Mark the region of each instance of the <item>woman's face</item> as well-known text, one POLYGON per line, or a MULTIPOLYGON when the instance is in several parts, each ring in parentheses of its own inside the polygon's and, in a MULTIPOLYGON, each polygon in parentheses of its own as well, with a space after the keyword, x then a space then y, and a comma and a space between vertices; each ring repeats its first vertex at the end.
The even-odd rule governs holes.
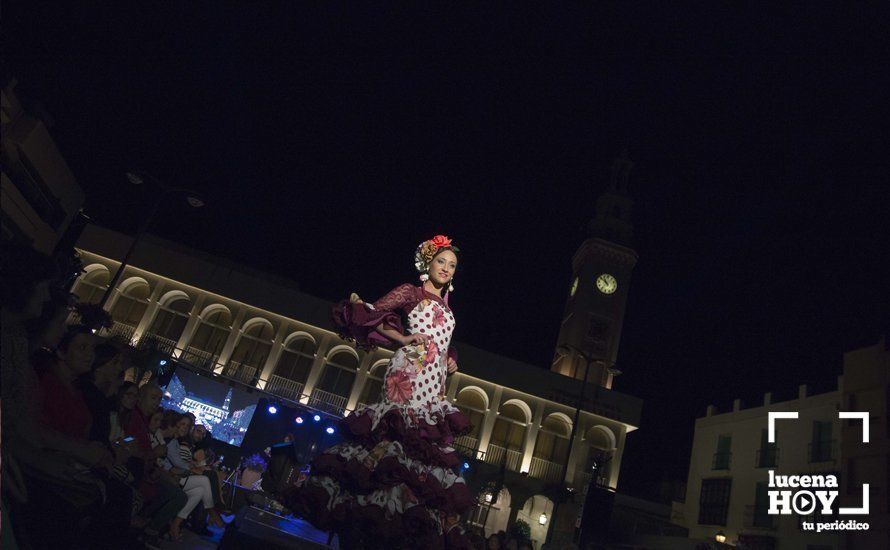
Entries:
POLYGON ((137 401, 138 393, 138 389, 134 386, 130 386, 121 397, 121 404, 122 408, 129 410, 134 409, 137 401))
POLYGON ((185 438, 188 434, 190 430, 191 426, 191 420, 187 417, 183 417, 185 418, 180 419, 176 426, 177 429, 175 434, 177 438, 185 438))
POLYGON ((433 282, 443 286, 448 284, 452 279, 457 267, 457 256, 450 250, 444 250, 433 258, 428 271, 430 278, 433 282))
POLYGON ((62 357, 70 370, 77 375, 84 374, 90 370, 94 357, 94 339, 92 335, 81 333, 75 335, 69 343, 68 349, 62 352, 62 357))
POLYGON ((149 421, 149 432, 152 433, 156 432, 160 427, 162 419, 162 413, 159 412, 152 415, 149 421))

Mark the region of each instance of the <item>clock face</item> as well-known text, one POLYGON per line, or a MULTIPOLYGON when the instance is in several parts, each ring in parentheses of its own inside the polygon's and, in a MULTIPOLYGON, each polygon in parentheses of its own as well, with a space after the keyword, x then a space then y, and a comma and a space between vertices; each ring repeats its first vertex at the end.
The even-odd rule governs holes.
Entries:
POLYGON ((617 281, 613 275, 605 273, 598 276, 596 280, 596 285, 599 291, 605 294, 611 294, 616 291, 618 286, 617 281))
POLYGON ((574 296, 577 290, 577 289, 579 282, 579 278, 577 277, 576 276, 571 286, 570 292, 570 296, 574 296))

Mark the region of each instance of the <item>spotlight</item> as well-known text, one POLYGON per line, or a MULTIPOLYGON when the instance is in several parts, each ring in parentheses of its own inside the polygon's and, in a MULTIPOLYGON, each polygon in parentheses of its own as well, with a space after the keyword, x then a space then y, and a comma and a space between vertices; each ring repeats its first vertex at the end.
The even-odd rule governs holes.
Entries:
POLYGON ((470 464, 468 462, 464 462, 463 465, 463 469, 466 470, 470 468, 470 464))
POLYGON ((268 407, 268 412, 271 414, 277 414, 278 410, 278 409, 274 404, 270 404, 268 407))
POLYGON ((335 430, 333 427, 327 427, 325 431, 329 434, 334 434, 335 430))
POLYGON ((165 366, 167 363, 167 361, 165 360, 160 360, 159 363, 160 366, 165 366))
POLYGON ((313 419, 315 422, 319 422, 321 420, 321 416, 317 414, 316 413, 313 417, 313 419))
POLYGON ((304 420, 301 416, 297 416, 295 419, 295 422, 298 424, 303 424, 304 420))

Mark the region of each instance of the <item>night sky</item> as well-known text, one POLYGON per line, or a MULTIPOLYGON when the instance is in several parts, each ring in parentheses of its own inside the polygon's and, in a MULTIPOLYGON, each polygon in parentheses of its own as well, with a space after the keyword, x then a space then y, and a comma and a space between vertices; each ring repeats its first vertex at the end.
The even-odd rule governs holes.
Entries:
POLYGON ((21 81, 17 93, 39 101, 56 121, 51 132, 87 195, 86 212, 99 224, 132 233, 147 197, 122 177, 127 169, 143 169, 168 183, 204 192, 208 206, 197 211, 171 201, 151 229, 155 234, 296 280, 303 291, 333 301, 355 291, 370 299, 415 276, 411 259, 415 245, 437 233, 450 234, 463 251, 452 297, 459 340, 548 369, 570 280, 571 261, 616 154, 626 147, 633 162, 635 247, 640 256, 633 278, 614 388, 645 399, 642 428, 630 436, 620 479, 624 491, 651 496, 660 477, 685 478, 694 420, 710 402, 727 409, 736 396, 755 403, 771 390, 775 400, 794 397, 800 382, 829 390, 842 368, 842 352, 875 343, 888 324, 890 139, 886 15, 852 6, 753 9, 612 4, 591 9, 561 5, 559 10, 429 7, 409 13, 400 8, 288 3, 290 7, 179 2, 121 7, 7 2, 2 16, 5 69, 21 81))

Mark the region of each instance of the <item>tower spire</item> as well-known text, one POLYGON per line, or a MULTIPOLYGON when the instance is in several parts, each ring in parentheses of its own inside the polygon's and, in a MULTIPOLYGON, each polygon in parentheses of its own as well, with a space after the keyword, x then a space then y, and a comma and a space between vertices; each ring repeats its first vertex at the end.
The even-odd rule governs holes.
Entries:
POLYGON ((629 178, 633 165, 629 158, 627 150, 623 149, 619 155, 612 163, 609 181, 605 191, 597 198, 595 209, 595 213, 588 225, 588 235, 626 246, 632 245, 633 226, 631 215, 633 204, 630 194, 629 178))

